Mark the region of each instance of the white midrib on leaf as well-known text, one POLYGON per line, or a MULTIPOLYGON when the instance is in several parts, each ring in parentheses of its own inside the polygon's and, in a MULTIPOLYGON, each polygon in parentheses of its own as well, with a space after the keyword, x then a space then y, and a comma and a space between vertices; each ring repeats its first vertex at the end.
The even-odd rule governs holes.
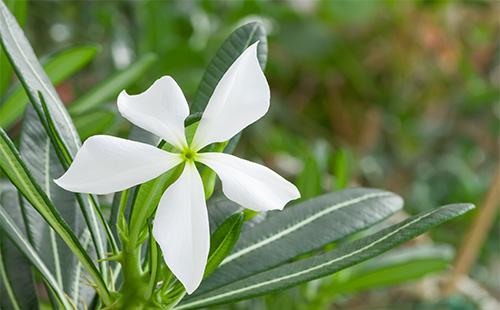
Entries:
POLYGON ((217 295, 194 301, 175 308, 175 310, 185 309, 194 306, 202 305, 202 304, 214 301, 256 289, 269 285, 294 278, 323 268, 345 259, 347 259, 363 252, 373 247, 412 225, 432 215, 441 209, 436 209, 436 210, 420 216, 393 231, 355 251, 346 254, 326 262, 295 273, 289 274, 278 278, 272 279, 238 289, 217 295))
POLYGON ((278 240, 310 223, 317 219, 322 217, 329 213, 354 204, 370 199, 374 198, 378 198, 387 196, 391 196, 392 194, 385 192, 377 192, 368 194, 333 205, 300 221, 281 231, 244 248, 243 248, 232 254, 226 257, 220 265, 221 266, 230 262, 257 249, 258 249, 278 240))
MULTIPOLYGON (((37 71, 33 67, 31 63, 21 47, 15 38, 15 37, 10 26, 12 22, 10 16, 6 15, 5 9, 0 9, 2 17, 5 21, 6 27, 11 38, 18 50, 20 55, 24 58, 25 62, 28 66, 36 78, 42 86, 47 94, 51 97, 55 104, 54 105, 62 116, 68 127, 72 129, 71 131, 71 135, 76 148, 79 148, 80 143, 72 127, 72 123, 69 119, 69 115, 65 112, 57 98, 55 98, 54 94, 48 89, 43 80, 37 73, 37 71)), ((33 98, 34 100, 38 102, 37 98, 33 98)))

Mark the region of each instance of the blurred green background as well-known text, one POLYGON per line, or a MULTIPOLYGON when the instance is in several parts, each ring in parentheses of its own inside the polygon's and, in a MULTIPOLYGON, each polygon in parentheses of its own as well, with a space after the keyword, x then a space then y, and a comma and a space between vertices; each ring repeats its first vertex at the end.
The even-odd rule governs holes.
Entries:
MULTIPOLYGON (((379 187, 397 192, 405 198, 405 211, 411 214, 447 203, 465 201, 481 204, 498 164, 500 52, 499 1, 341 1, 283 0, 279 1, 28 1, 25 30, 38 56, 49 55, 64 48, 95 43, 99 48, 94 60, 81 71, 59 85, 58 90, 64 102, 70 104, 77 98, 94 93, 90 90, 109 78, 137 63, 145 64, 132 82, 124 84, 130 93, 141 92, 162 75, 171 75, 176 79, 188 98, 192 99, 207 64, 225 38, 239 25, 255 20, 262 21, 268 32, 269 53, 266 73, 272 92, 272 110, 255 125, 246 130, 236 152, 243 157, 264 162, 297 184, 304 198, 350 186, 379 187)), ((387 287, 381 283, 376 287, 339 290, 338 285, 351 270, 283 292, 221 308, 250 309, 473 309, 481 307, 469 297, 456 294, 448 297, 432 294, 434 284, 424 280, 387 287)), ((500 298, 500 230, 498 215, 471 273, 472 280, 492 297, 500 298)), ((130 125, 119 117, 113 104, 115 96, 104 96, 97 101, 103 101, 81 112, 75 120, 83 138, 96 133, 125 134, 130 125)), ((415 243, 447 243, 458 248, 476 213, 441 227, 415 243)), ((411 272, 411 266, 405 266, 400 273, 411 272)), ((19 127, 13 126, 10 131, 15 135, 19 127)))

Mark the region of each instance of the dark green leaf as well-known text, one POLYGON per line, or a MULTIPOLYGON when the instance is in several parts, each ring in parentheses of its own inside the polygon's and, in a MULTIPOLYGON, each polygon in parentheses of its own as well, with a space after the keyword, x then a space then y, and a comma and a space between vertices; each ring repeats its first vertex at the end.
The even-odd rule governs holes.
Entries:
POLYGON ((400 197, 392 193, 379 190, 359 188, 354 188, 328 194, 306 201, 280 211, 271 212, 267 219, 257 224, 241 234, 240 238, 233 252, 226 258, 212 275, 204 281, 197 292, 201 293, 267 269, 287 261, 299 255, 304 254, 346 237, 356 232, 371 226, 387 217, 400 209, 403 203, 400 197))
POLYGON ((191 106, 191 113, 203 112, 218 83, 224 74, 245 49, 257 41, 261 41, 259 42, 257 54, 261 66, 264 70, 267 59, 267 41, 266 32, 263 26, 258 22, 251 22, 240 27, 233 32, 224 42, 208 66, 201 81, 197 92, 191 106))
POLYGON ((233 248, 239 237, 244 220, 243 212, 231 216, 223 222, 211 236, 210 245, 210 250, 205 271, 205 277, 211 273, 212 273, 233 248))
MULTIPOLYGON (((469 204, 454 204, 441 207, 410 218, 398 224, 389 227, 370 236, 348 243, 344 244, 333 250, 325 253, 282 265, 277 267, 229 284, 204 294, 196 294, 186 299, 177 309, 189 309, 230 302, 263 294, 282 289, 331 274, 348 267, 376 256, 409 240, 421 234, 435 226, 461 215, 474 208, 469 204)), ((310 239, 315 238, 322 233, 317 229, 316 233, 309 235, 310 239)))

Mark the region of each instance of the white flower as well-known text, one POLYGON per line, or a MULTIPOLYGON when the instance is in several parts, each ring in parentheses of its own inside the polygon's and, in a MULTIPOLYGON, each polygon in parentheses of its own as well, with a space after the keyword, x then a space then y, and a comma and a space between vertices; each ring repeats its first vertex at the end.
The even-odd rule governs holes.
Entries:
POLYGON ((206 146, 213 143, 227 141, 243 129, 263 116, 269 108, 270 94, 269 87, 257 59, 257 42, 244 51, 223 76, 216 88, 202 116, 192 142, 189 146, 185 136, 184 121, 189 114, 189 108, 181 89, 170 76, 161 77, 145 92, 132 96, 123 91, 118 98, 118 108, 121 114, 131 122, 163 139, 175 147, 179 153, 170 153, 150 145, 105 135, 94 136, 86 140, 66 173, 55 182, 64 189, 75 192, 102 194, 120 191, 150 180, 180 164, 185 163, 182 174, 162 195, 154 220, 153 235, 160 246, 166 263, 170 269, 182 283, 188 293, 192 293, 199 285, 202 280, 209 250, 210 237, 207 211, 202 180, 193 162, 200 162, 215 171, 221 180, 224 194, 230 199, 246 208, 258 211, 281 209, 291 200, 299 198, 300 194, 295 186, 271 170, 261 165, 225 153, 199 152, 206 146))

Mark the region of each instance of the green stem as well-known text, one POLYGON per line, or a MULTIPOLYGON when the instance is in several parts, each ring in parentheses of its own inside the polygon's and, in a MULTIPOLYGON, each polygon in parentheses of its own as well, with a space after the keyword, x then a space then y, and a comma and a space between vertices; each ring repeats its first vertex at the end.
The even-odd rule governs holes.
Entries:
POLYGON ((148 283, 143 274, 140 261, 140 255, 139 246, 135 243, 125 241, 121 257, 123 280, 123 285, 120 291, 121 295, 121 299, 119 303, 121 309, 145 309, 148 302, 146 295, 148 287, 148 283))

